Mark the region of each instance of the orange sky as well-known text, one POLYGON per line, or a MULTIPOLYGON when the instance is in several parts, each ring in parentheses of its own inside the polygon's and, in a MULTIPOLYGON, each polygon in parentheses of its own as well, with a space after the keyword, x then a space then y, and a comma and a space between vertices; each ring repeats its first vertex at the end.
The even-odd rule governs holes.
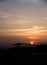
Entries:
POLYGON ((31 29, 10 29, 6 30, 8 29, 2 30, 0 32, 0 38, 1 38, 0 42, 2 42, 13 43, 18 42, 23 42, 21 43, 26 42, 27 43, 28 41, 28 43, 32 41, 35 42, 47 42, 47 29, 44 27, 33 26, 31 29))
POLYGON ((11 0, 5 1, 7 0, 3 1, 0 1, 0 43, 9 43, 22 42, 22 43, 25 42, 31 42, 29 41, 38 42, 47 42, 47 1, 43 0, 11 0))

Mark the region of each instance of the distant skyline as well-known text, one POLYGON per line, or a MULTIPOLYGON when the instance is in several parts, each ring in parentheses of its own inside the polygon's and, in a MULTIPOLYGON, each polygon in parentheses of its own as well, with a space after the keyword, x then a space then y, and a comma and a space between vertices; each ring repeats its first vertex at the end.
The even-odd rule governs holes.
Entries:
POLYGON ((7 43, 22 42, 29 42, 31 41, 36 42, 47 42, 47 0, 0 0, 0 43, 7 43))

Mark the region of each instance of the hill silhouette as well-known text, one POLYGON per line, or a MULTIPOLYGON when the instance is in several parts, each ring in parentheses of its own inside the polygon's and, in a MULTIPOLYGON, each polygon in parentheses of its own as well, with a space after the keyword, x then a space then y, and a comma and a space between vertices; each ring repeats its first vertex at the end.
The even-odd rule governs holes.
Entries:
POLYGON ((19 62, 21 65, 22 61, 24 64, 25 62, 30 64, 31 63, 35 63, 39 62, 37 63, 43 62, 47 62, 47 45, 42 44, 40 45, 35 45, 34 43, 34 45, 23 43, 24 44, 20 43, 16 43, 18 44, 13 44, 13 47, 12 48, 8 48, 6 49, 0 48, 0 59, 2 62, 0 63, 3 64, 2 61, 3 63, 4 61, 4 65, 10 65, 14 64, 14 65, 19 62))

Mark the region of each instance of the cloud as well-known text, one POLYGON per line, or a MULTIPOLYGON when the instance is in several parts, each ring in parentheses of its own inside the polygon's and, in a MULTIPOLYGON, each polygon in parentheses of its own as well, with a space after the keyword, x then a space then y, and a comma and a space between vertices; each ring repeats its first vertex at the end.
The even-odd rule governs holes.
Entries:
POLYGON ((7 19, 9 17, 4 15, 2 16, 0 16, 0 19, 4 20, 2 19, 7 19))
POLYGON ((47 0, 42 0, 42 3, 43 1, 46 5, 47 1, 47 0))
POLYGON ((0 24, 3 24, 4 21, 5 24, 10 17, 10 14, 0 10, 0 24))
POLYGON ((22 35, 34 35, 42 33, 46 33, 47 31, 47 29, 44 27, 33 26, 32 28, 28 29, 16 29, 16 32, 19 33, 17 34, 22 33, 22 35))
POLYGON ((26 35, 30 34, 28 35, 34 34, 32 35, 36 34, 43 33, 47 32, 47 29, 44 27, 33 26, 31 29, 7 29, 9 30, 5 29, 6 30, 0 30, 1 32, 14 33, 18 33, 16 34, 23 33, 25 35, 26 35))
POLYGON ((47 0, 19 0, 17 1, 28 2, 33 2, 38 3, 42 2, 43 4, 43 2, 46 3, 47 3, 47 0))
POLYGON ((17 20, 19 21, 9 22, 12 24, 17 24, 15 25, 19 24, 17 25, 21 24, 20 25, 29 23, 29 21, 25 20, 17 20))
POLYGON ((37 30, 41 30, 46 29, 46 27, 42 27, 34 26, 32 28, 28 29, 16 29, 16 31, 28 31, 37 30))
POLYGON ((1 10, 0 9, 0 14, 2 15, 6 15, 9 16, 11 15, 6 12, 1 10))
POLYGON ((0 2, 7 2, 5 1, 14 2, 20 2, 18 1, 25 2, 37 2, 42 0, 0 0, 0 2))
POLYGON ((33 26, 33 28, 31 29, 38 30, 45 29, 45 27, 43 27, 33 26))
POLYGON ((21 18, 25 18, 25 16, 20 15, 16 15, 16 17, 21 18))
POLYGON ((44 16, 43 21, 47 22, 47 17, 45 17, 44 16))
POLYGON ((17 43, 17 40, 22 42, 23 40, 25 42, 26 41, 27 43, 26 38, 28 41, 31 40, 38 40, 38 39, 42 41, 44 39, 42 38, 46 38, 44 40, 44 42, 47 37, 47 29, 44 27, 33 26, 31 29, 1 29, 0 32, 0 36, 3 36, 1 37, 6 36, 12 37, 10 36, 15 37, 16 37, 16 40, 15 40, 17 43), (30 40, 28 40, 28 39, 29 39, 30 40))
POLYGON ((47 0, 42 0, 46 2, 47 2, 47 0))
POLYGON ((47 1, 47 0, 18 0, 21 1, 47 1))
POLYGON ((7 0, 0 0, 0 2, 5 2, 7 0))
POLYGON ((36 36, 41 35, 47 35, 45 34, 47 31, 47 29, 44 27, 33 26, 31 29, 17 29, 16 31, 18 35, 29 36, 34 35, 32 36, 38 35, 36 36))
POLYGON ((40 1, 38 0, 18 0, 21 1, 40 1))

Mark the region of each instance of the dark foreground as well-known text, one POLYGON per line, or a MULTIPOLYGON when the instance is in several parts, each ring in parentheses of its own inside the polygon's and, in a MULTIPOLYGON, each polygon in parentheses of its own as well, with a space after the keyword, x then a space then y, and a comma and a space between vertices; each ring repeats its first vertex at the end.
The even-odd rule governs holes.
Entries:
POLYGON ((34 46, 26 47, 18 47, 20 46, 7 49, 4 49, 0 48, 0 65, 10 65, 23 64, 30 64, 34 63, 32 64, 37 63, 47 63, 47 44, 46 46, 44 45, 38 45, 40 46, 36 46, 32 47, 34 46))
POLYGON ((0 58, 1 62, 0 60, 0 65, 10 65, 23 64, 31 64, 34 63, 32 64, 37 63, 47 63, 47 54, 38 54, 40 55, 36 54, 35 55, 29 54, 24 54, 20 53, 22 54, 17 53, 19 54, 9 55, 2 55, 0 58))

